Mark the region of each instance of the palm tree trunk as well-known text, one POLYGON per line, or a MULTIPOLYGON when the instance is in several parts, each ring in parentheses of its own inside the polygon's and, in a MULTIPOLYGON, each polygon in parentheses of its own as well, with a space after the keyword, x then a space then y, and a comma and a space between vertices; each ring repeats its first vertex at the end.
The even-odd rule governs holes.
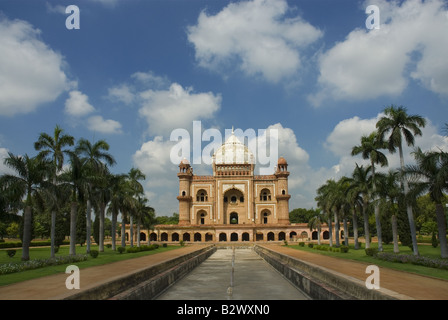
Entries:
POLYGON ((340 227, 338 217, 338 211, 336 211, 334 216, 335 226, 335 237, 336 247, 339 247, 340 245, 340 241, 339 237, 340 231, 340 227))
POLYGON ((392 225, 393 241, 393 245, 394 247, 393 252, 395 253, 399 253, 398 238, 397 223, 397 219, 395 214, 393 214, 392 217, 392 225))
POLYGON ((365 246, 366 248, 370 248, 370 238, 369 223, 369 219, 367 211, 368 202, 364 202, 363 209, 362 208, 363 214, 364 224, 365 242, 366 245, 365 246))
POLYGON ((444 258, 448 258, 448 250, 446 236, 446 220, 443 205, 440 203, 436 203, 436 213, 438 229, 438 233, 441 250, 441 257, 444 258))
POLYGON ((140 247, 140 223, 138 218, 137 221, 137 247, 140 247))
POLYGON ((29 252, 29 248, 31 240, 31 229, 32 211, 31 206, 26 206, 24 211, 23 224, 23 230, 22 251, 22 261, 27 261, 30 259, 29 252))
POLYGON ((333 245, 332 229, 332 223, 331 218, 330 216, 328 220, 329 234, 329 244, 331 248, 333 245))
MULTIPOLYGON (((417 243, 416 230, 413 214, 413 212, 411 204, 407 203, 407 212, 409 223, 410 228, 413 247, 413 251, 414 255, 418 256, 419 254, 417 243)), ((402 172, 404 172, 404 163, 403 152, 402 147, 400 142, 399 147, 400 163, 402 172)), ((402 175, 402 180, 404 191, 405 197, 408 195, 409 189, 408 183, 403 174, 402 175)))
POLYGON ((353 210, 353 214, 352 212, 353 218, 353 224, 354 242, 354 247, 356 250, 359 249, 358 232, 358 225, 356 212, 356 208, 354 206, 353 210))
POLYGON ((349 238, 348 228, 347 219, 345 216, 343 219, 344 235, 344 243, 347 247, 349 245, 349 241, 348 236, 349 238))
POLYGON ((121 246, 124 247, 126 246, 126 234, 125 217, 123 213, 122 212, 121 229, 121 246))
POLYGON ((116 251, 116 227, 118 212, 113 211, 112 214, 111 230, 112 242, 112 250, 116 251))
POLYGON ((55 245, 56 227, 56 211, 54 210, 52 210, 51 215, 51 258, 54 258, 55 256, 55 245))
POLYGON ((71 205, 70 220, 70 245, 69 254, 71 255, 75 255, 76 253, 76 229, 77 209, 77 202, 72 201, 71 205))
POLYGON ((321 228, 319 224, 318 231, 318 245, 321 245, 321 228))
POLYGON ((133 229, 133 217, 134 216, 130 215, 130 246, 133 247, 133 240, 134 236, 133 229))
POLYGON ((99 233, 99 252, 104 252, 104 228, 105 210, 105 204, 102 202, 100 205, 100 214, 99 233))
POLYGON ((375 169, 374 164, 372 159, 371 163, 372 169, 373 190, 374 210, 375 219, 376 223, 377 235, 378 247, 378 251, 381 252, 383 251, 382 240, 382 233, 380 220, 379 205, 378 201, 376 201, 376 192, 375 169))
POLYGON ((87 202, 86 211, 87 209, 86 218, 86 253, 90 253, 91 247, 91 212, 92 208, 90 199, 88 199, 87 202))

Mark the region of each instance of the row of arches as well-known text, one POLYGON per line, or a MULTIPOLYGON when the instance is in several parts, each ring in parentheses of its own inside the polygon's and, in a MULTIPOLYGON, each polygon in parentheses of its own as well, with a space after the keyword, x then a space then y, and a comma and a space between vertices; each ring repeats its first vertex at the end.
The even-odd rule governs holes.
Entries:
MULTIPOLYGON (((271 201, 272 199, 271 192, 268 188, 263 188, 260 192, 259 197, 260 201, 271 201)), ((201 189, 197 191, 196 196, 196 201, 199 202, 208 202, 208 194, 206 190, 202 189, 201 189)), ((244 202, 244 196, 239 196, 240 202, 244 202)), ((230 202, 236 202, 237 198, 235 197, 234 199, 230 198, 230 202)), ((182 193, 183 197, 184 195, 185 197, 186 193, 184 190, 182 193)), ((224 197, 224 202, 228 201, 227 197, 224 197)), ((282 190, 282 194, 285 194, 285 190, 282 190)))
MULTIPOLYGON (((286 232, 281 231, 279 232, 275 232, 271 231, 266 233, 259 232, 254 235, 255 239, 251 239, 251 233, 247 232, 237 233, 239 232, 220 232, 216 234, 210 232, 204 233, 197 232, 191 233, 187 232, 183 233, 173 232, 174 233, 162 232, 159 237, 154 231, 150 235, 150 241, 168 241, 177 242, 181 241, 190 242, 203 242, 216 241, 220 242, 233 241, 272 241, 295 240, 308 240, 306 239, 314 240, 318 240, 318 232, 314 231, 310 234, 306 231, 302 231, 299 236, 296 231, 286 232)), ((329 232, 325 230, 322 234, 322 240, 329 240, 329 232)))
MULTIPOLYGON (((257 233, 255 239, 257 241, 263 241, 288 240, 286 238, 289 234, 289 240, 303 240, 307 239, 314 240, 318 240, 318 232, 316 231, 311 232, 311 238, 307 231, 302 231, 299 235, 294 230, 288 233, 282 232, 277 233, 269 232, 266 235, 262 233, 257 233)), ((181 235, 179 233, 175 232, 170 235, 166 232, 162 232, 160 235, 160 241, 168 241, 177 242, 181 240, 189 242, 191 241, 198 242, 202 242, 215 241, 214 234, 209 232, 204 235, 198 232, 194 233, 190 233, 186 232, 181 235)), ((244 232, 240 235, 235 232, 229 234, 222 232, 218 234, 218 241, 251 241, 250 237, 248 232, 244 232)), ((157 233, 154 232, 150 234, 150 241, 159 241, 157 233)), ((322 234, 322 240, 329 240, 329 232, 325 230, 322 234)), ((146 241, 146 233, 140 232, 140 241, 146 241)), ((129 241, 129 233, 126 231, 126 241, 129 241)), ((343 239, 343 232, 341 232, 341 236, 343 239)))

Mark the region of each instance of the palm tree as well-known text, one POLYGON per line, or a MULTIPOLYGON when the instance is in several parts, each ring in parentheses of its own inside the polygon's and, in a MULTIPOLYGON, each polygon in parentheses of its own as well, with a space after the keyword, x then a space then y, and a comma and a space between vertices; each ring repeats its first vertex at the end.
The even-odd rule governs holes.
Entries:
MULTIPOLYGON (((75 138, 69 135, 63 134, 63 129, 57 125, 56 126, 52 136, 46 133, 40 133, 38 140, 34 144, 35 151, 40 151, 38 156, 47 159, 51 159, 53 166, 51 179, 56 188, 56 179, 58 174, 62 169, 64 162, 64 155, 70 154, 70 149, 63 149, 67 146, 73 146, 75 138)), ((51 257, 55 257, 55 241, 56 219, 56 211, 54 208, 51 212, 51 257)))
POLYGON ((444 191, 448 190, 448 153, 441 151, 422 152, 420 148, 416 148, 414 155, 417 165, 410 165, 406 167, 405 174, 413 177, 416 181, 416 193, 422 194, 428 192, 431 199, 436 204, 436 215, 438 228, 438 232, 442 258, 448 258, 448 249, 446 237, 446 220, 442 201, 444 197, 444 191))
POLYGON ((394 250, 393 248, 394 253, 399 253, 398 238, 396 209, 396 204, 401 194, 401 190, 398 184, 397 186, 399 172, 395 170, 389 170, 388 173, 379 177, 379 193, 380 197, 384 199, 386 206, 391 213, 391 219, 393 240, 394 250))
POLYGON ((75 151, 79 156, 84 167, 85 167, 87 183, 85 192, 87 201, 86 216, 87 214, 86 225, 86 231, 87 235, 86 242, 86 250, 89 254, 91 243, 90 239, 92 222, 91 216, 92 206, 93 189, 102 182, 101 179, 103 174, 106 174, 105 166, 112 166, 115 164, 115 160, 111 154, 107 152, 109 149, 109 144, 104 140, 100 140, 92 144, 89 140, 84 139, 80 139, 75 149, 75 151))
POLYGON ((364 222, 364 226, 365 240, 366 248, 370 248, 370 234, 369 221, 368 208, 370 200, 370 192, 371 180, 369 174, 371 170, 371 165, 366 168, 357 164, 352 175, 353 183, 349 188, 355 188, 360 196, 362 197, 362 213, 364 222))
POLYGON ((4 161, 5 165, 14 170, 17 175, 5 174, 0 178, 0 184, 5 188, 15 201, 19 201, 25 199, 24 204, 25 206, 23 216, 23 227, 22 254, 22 260, 26 261, 30 259, 29 252, 29 246, 31 241, 32 205, 32 196, 38 192, 40 186, 44 181, 50 167, 48 162, 44 159, 40 157, 35 157, 31 158, 27 155, 23 156, 16 156, 9 152, 7 157, 4 161))
MULTIPOLYGON (((142 173, 140 169, 135 168, 131 168, 128 174, 128 183, 132 193, 132 196, 138 196, 143 194, 143 187, 139 181, 139 180, 143 180, 147 177, 142 173)), ((132 201, 130 203, 130 212, 129 210, 130 216, 130 240, 131 248, 133 245, 133 221, 134 217, 137 217, 137 203, 132 201)), ((137 237, 137 242, 139 243, 140 234, 138 232, 137 237)), ((138 218, 136 223, 140 223, 138 218)))
POLYGON ((323 217, 321 214, 317 214, 310 219, 308 223, 308 227, 310 228, 310 231, 316 230, 317 228, 318 234, 318 245, 322 244, 321 243, 321 227, 324 221, 323 217))
POLYGON ((148 200, 147 199, 143 197, 139 197, 139 209, 141 213, 141 219, 142 225, 147 231, 148 235, 147 239, 148 243, 149 246, 150 243, 150 231, 156 223, 157 222, 156 220, 154 208, 151 207, 147 205, 148 200))
POLYGON ((61 175, 62 180, 64 181, 68 189, 70 189, 70 243, 69 255, 76 255, 76 235, 77 227, 76 229, 78 210, 78 201, 83 199, 83 192, 85 180, 82 164, 80 159, 76 153, 71 153, 70 157, 70 161, 71 165, 69 169, 61 175))
MULTIPOLYGON (((363 159, 370 159, 372 171, 372 194, 375 195, 376 191, 375 168, 375 164, 379 164, 383 167, 388 165, 387 157, 379 150, 387 148, 387 143, 381 139, 380 139, 376 132, 372 132, 370 135, 361 137, 361 144, 352 148, 352 157, 361 153, 363 159)), ((378 243, 378 251, 383 251, 382 240, 382 233, 380 220, 379 205, 378 201, 374 200, 374 211, 376 223, 378 243)), ((375 197, 369 196, 373 199, 375 197)))
MULTIPOLYGON (((401 106, 397 107, 392 105, 384 109, 385 116, 378 121, 376 125, 379 137, 382 141, 386 134, 390 133, 387 140, 388 144, 388 148, 391 153, 394 153, 398 147, 399 153, 401 170, 404 171, 404 163, 402 143, 403 136, 408 146, 413 146, 415 141, 414 136, 421 136, 422 132, 420 128, 426 126, 426 120, 422 117, 418 115, 408 115, 405 107, 401 106)), ((416 231, 412 208, 412 204, 407 201, 407 212, 410 228, 414 255, 419 255, 417 243, 416 231)), ((403 174, 402 177, 402 181, 405 197, 406 197, 409 191, 408 183, 403 174)))
POLYGON ((112 215, 112 224, 111 228, 112 244, 112 250, 116 250, 116 225, 118 214, 125 204, 127 197, 129 193, 129 189, 126 180, 127 176, 120 174, 115 175, 110 173, 109 178, 109 184, 111 188, 111 193, 110 202, 108 210, 112 215))
POLYGON ((330 200, 331 194, 330 189, 328 185, 328 180, 327 183, 319 187, 317 191, 317 195, 315 199, 317 201, 317 205, 321 208, 323 213, 323 217, 327 220, 327 224, 329 229, 329 244, 332 248, 333 244, 332 229, 332 224, 331 217, 332 219, 331 210, 331 198, 330 200))
POLYGON ((346 200, 349 205, 352 212, 352 224, 354 236, 354 248, 359 249, 358 226, 358 219, 356 208, 359 207, 362 211, 362 202, 363 200, 361 196, 361 192, 357 189, 353 178, 349 177, 343 177, 342 179, 346 185, 345 192, 346 200))

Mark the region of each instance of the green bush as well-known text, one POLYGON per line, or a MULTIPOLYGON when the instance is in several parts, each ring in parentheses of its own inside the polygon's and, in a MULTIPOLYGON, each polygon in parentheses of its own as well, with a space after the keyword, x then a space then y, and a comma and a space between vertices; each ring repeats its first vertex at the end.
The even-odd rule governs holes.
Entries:
POLYGON ((432 233, 431 243, 434 248, 436 248, 438 246, 438 242, 435 232, 432 233))
POLYGON ((308 247, 311 248, 313 248, 314 244, 313 246, 313 243, 308 243, 308 247))
POLYGON ((124 247, 119 247, 118 246, 117 251, 121 254, 126 251, 126 248, 124 247))
POLYGON ((349 251, 349 247, 344 245, 340 247, 340 251, 343 253, 347 253, 349 251))
POLYGON ((167 243, 163 243, 162 247, 163 246, 165 249, 167 247, 167 243))
POLYGON ((91 250, 90 252, 90 256, 93 258, 97 258, 98 254, 99 256, 99 251, 97 250, 91 250))
POLYGON ((374 256, 378 253, 378 249, 376 248, 367 248, 365 249, 366 255, 370 256, 374 256))
POLYGON ((305 243, 303 242, 299 242, 299 246, 304 247, 305 243))
POLYGON ((111 248, 112 246, 112 244, 106 244, 106 245, 107 248, 111 248))
POLYGON ((6 250, 6 254, 11 258, 16 254, 16 250, 14 249, 8 249, 10 250, 6 250))
POLYGON ((182 240, 180 240, 180 246, 184 246, 184 241, 182 240))

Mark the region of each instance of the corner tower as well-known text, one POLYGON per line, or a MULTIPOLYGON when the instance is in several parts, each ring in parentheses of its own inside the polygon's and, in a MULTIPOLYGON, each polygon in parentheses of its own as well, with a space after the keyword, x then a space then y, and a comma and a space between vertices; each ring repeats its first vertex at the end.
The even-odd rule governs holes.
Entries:
POLYGON ((286 160, 281 156, 278 161, 277 168, 275 175, 278 180, 278 193, 276 196, 277 201, 278 219, 278 224, 283 224, 290 225, 289 214, 289 202, 290 196, 288 192, 288 179, 289 173, 287 169, 288 164, 286 160))
POLYGON ((192 201, 192 197, 190 193, 191 186, 191 182, 193 175, 193 171, 187 159, 184 158, 179 165, 179 172, 177 175, 179 179, 179 195, 177 198, 179 202, 179 225, 191 225, 190 216, 190 205, 192 201))

